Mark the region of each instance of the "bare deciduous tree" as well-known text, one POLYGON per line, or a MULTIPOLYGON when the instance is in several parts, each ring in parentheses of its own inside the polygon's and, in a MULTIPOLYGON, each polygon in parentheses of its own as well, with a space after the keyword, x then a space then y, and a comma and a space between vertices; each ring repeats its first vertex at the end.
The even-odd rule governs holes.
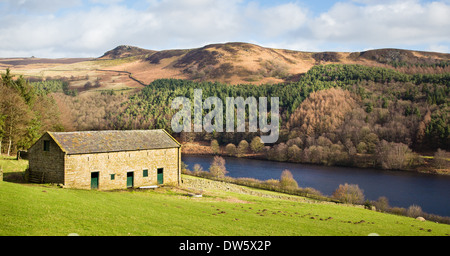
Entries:
POLYGON ((439 149, 435 152, 433 161, 432 163, 435 168, 442 169, 448 168, 449 164, 449 162, 447 159, 447 152, 444 150, 439 149))
POLYGON ((228 172, 225 167, 225 159, 219 156, 215 156, 213 160, 209 169, 210 173, 213 177, 219 178, 223 178, 228 172))
POLYGON ((293 189, 298 188, 298 184, 294 178, 293 177, 292 173, 288 170, 284 170, 281 175, 280 180, 280 186, 283 188, 293 189))
POLYGON ((342 184, 333 192, 333 197, 345 203, 358 204, 362 203, 364 200, 364 196, 363 192, 359 187, 357 184, 349 184, 345 183, 343 186, 342 184))

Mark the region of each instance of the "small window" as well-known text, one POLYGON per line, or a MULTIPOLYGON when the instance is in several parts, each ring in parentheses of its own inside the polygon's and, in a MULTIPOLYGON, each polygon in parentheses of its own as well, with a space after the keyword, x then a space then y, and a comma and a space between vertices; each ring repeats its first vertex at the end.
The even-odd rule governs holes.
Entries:
POLYGON ((143 172, 143 177, 148 177, 148 169, 144 169, 143 172))
POLYGON ((115 174, 110 174, 110 176, 111 180, 115 180, 115 174))
POLYGON ((44 140, 44 151, 50 151, 50 141, 48 140, 44 140))

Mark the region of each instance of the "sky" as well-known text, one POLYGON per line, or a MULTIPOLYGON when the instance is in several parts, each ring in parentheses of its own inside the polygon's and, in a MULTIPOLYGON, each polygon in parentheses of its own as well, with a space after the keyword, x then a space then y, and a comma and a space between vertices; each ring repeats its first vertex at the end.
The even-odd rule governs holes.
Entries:
POLYGON ((315 0, 284 0, 280 1, 258 0, 135 0, 131 1, 119 0, 0 0, 0 57, 37 57, 46 58, 99 57, 105 52, 119 45, 130 45, 153 50, 182 49, 199 48, 211 43, 244 42, 251 43, 266 47, 305 51, 342 51, 351 52, 385 48, 395 48, 450 53, 450 0, 427 1, 423 0, 343 0, 337 1, 315 0))

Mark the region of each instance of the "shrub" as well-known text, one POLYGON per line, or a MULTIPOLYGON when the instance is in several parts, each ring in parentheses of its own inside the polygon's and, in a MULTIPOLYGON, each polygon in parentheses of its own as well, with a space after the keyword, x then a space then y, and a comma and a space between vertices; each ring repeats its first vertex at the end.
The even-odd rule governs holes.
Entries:
POLYGON ((447 152, 444 150, 438 149, 434 155, 434 158, 432 163, 435 168, 440 169, 444 169, 448 167, 449 165, 447 160, 446 159, 447 152))
POLYGON ((86 82, 84 85, 84 89, 88 90, 89 89, 94 86, 92 84, 90 81, 86 82))
POLYGON ((324 151, 324 147, 320 146, 310 146, 309 149, 309 161, 312 163, 321 164, 325 162, 322 162, 322 161, 327 159, 328 155, 328 153, 325 149, 324 151))
POLYGON ((295 145, 301 149, 303 148, 303 142, 301 138, 300 137, 297 137, 289 139, 286 143, 289 147, 293 145, 295 145))
POLYGON ((237 151, 236 146, 234 144, 230 143, 226 145, 225 149, 226 153, 230 156, 235 156, 237 151))
POLYGON ((288 148, 288 157, 289 161, 298 162, 302 161, 301 160, 301 154, 302 156, 301 150, 298 146, 294 144, 288 148))
POLYGON ((192 174, 192 172, 188 169, 188 165, 186 164, 182 161, 181 162, 181 172, 184 174, 192 174))
POLYGON ((213 160, 209 169, 210 174, 214 177, 219 178, 224 178, 225 176, 228 172, 225 167, 225 159, 219 156, 215 156, 213 160))
POLYGON ((361 204, 364 200, 364 196, 363 192, 359 187, 358 185, 354 184, 349 184, 345 183, 344 185, 340 184, 339 186, 334 192, 332 196, 337 199, 345 203, 356 204, 361 204))
POLYGON ((414 159, 414 155, 407 145, 400 143, 389 142, 382 140, 378 148, 377 156, 383 169, 406 169, 412 165, 414 159))
POLYGON ((397 215, 404 215, 402 216, 406 215, 406 209, 401 207, 393 207, 389 209, 389 212, 397 215))
POLYGON ((217 140, 213 140, 211 141, 211 145, 210 145, 212 150, 214 154, 219 154, 220 152, 220 148, 219 144, 217 140))
POLYGON ((381 196, 383 197, 379 197, 376 201, 372 202, 372 206, 373 204, 379 212, 380 211, 385 212, 389 210, 390 206, 389 207, 389 202, 387 197, 381 196))
POLYGON ((322 193, 318 190, 314 188, 308 187, 304 188, 300 188, 300 189, 304 196, 316 196, 323 197, 322 193))
POLYGON ((366 143, 362 142, 360 142, 357 146, 356 148, 358 153, 366 153, 367 151, 367 147, 366 143))
POLYGON ((423 212, 421 207, 417 205, 410 205, 406 211, 406 216, 412 217, 415 218, 423 215, 423 212))
POLYGON ((374 206, 371 201, 367 200, 365 200, 364 204, 364 208, 367 209, 371 210, 374 206))
POLYGON ((237 156, 240 157, 241 157, 248 153, 249 144, 248 143, 246 140, 241 140, 239 144, 238 143, 237 152, 237 156))
POLYGON ((274 153, 274 157, 276 161, 287 161, 288 159, 288 147, 285 143, 282 143, 278 144, 273 147, 274 153))
POLYGON ((272 188, 272 189, 280 186, 280 181, 276 179, 269 179, 264 181, 263 180, 263 184, 270 188, 272 188))
POLYGON ((283 188, 293 189, 294 188, 298 188, 298 184, 293 177, 292 173, 288 170, 284 170, 281 175, 280 182, 280 186, 283 188))
POLYGON ((195 164, 193 168, 193 172, 195 173, 199 173, 204 171, 202 166, 199 164, 195 164))
POLYGON ((251 142, 250 145, 251 150, 255 153, 257 153, 261 152, 264 148, 264 142, 263 144, 260 138, 261 137, 254 137, 251 142))
POLYGON ((366 145, 366 149, 367 153, 372 154, 376 152, 376 146, 379 142, 379 140, 378 136, 374 133, 370 133, 364 136, 364 140, 366 145))
POLYGON ((237 178, 235 179, 235 183, 242 185, 250 186, 254 186, 261 183, 261 181, 257 179, 254 178, 242 177, 241 178, 237 178))
MULTIPOLYGON (((343 164, 347 162, 348 162, 349 157, 347 152, 345 150, 343 145, 341 144, 332 144, 331 147, 330 146, 328 150, 329 150, 328 157, 325 161, 327 165, 343 164)), ((321 161, 324 162, 324 160, 321 161)))

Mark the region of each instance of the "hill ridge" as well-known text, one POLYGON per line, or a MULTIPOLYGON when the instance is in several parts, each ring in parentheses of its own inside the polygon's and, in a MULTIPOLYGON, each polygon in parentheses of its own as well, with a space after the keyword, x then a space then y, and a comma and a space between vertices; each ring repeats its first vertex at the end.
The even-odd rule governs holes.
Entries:
POLYGON ((135 56, 140 58, 143 70, 140 76, 145 82, 145 72, 160 72, 163 78, 171 77, 187 79, 198 81, 218 81, 232 84, 245 83, 252 83, 256 84, 285 82, 291 80, 300 74, 305 73, 312 67, 316 65, 333 63, 350 64, 360 64, 370 66, 385 66, 389 67, 406 66, 431 66, 442 65, 447 66, 450 62, 450 54, 389 48, 377 49, 358 52, 337 52, 331 51, 313 52, 271 48, 249 43, 237 42, 209 44, 201 47, 188 49, 178 49, 146 52, 146 54, 139 53, 135 56))
POLYGON ((100 55, 99 59, 114 59, 128 57, 138 56, 143 55, 154 52, 153 50, 144 49, 139 47, 128 45, 120 45, 106 52, 101 56, 100 55))
POLYGON ((111 52, 115 50, 130 49, 142 50, 147 51, 153 53, 159 52, 176 51, 189 51, 193 50, 213 48, 229 46, 238 46, 257 47, 266 49, 279 50, 289 51, 293 52, 316 53, 341 53, 345 52, 352 53, 359 53, 361 54, 369 52, 384 51, 393 51, 410 52, 414 52, 431 55, 439 56, 442 58, 449 58, 450 53, 431 51, 418 50, 399 48, 387 47, 370 49, 361 51, 329 51, 331 50, 318 51, 294 50, 285 48, 267 47, 252 43, 240 42, 227 42, 223 43, 215 43, 207 44, 203 46, 191 48, 176 49, 153 50, 131 45, 119 45, 110 50, 106 51, 102 56, 98 57, 101 58, 107 55, 107 53, 111 52))
POLYGON ((181 49, 152 50, 130 45, 120 45, 93 59, 72 61, 71 60, 55 61, 46 60, 45 62, 30 58, 0 59, 0 69, 12 68, 29 77, 72 77, 79 78, 80 82, 70 83, 75 87, 84 87, 80 79, 90 73, 94 77, 102 77, 105 82, 111 77, 108 88, 136 87, 141 88, 143 84, 148 84, 157 79, 164 78, 186 79, 199 82, 203 81, 220 82, 230 84, 271 84, 295 81, 314 66, 330 64, 358 64, 366 66, 392 68, 407 74, 418 73, 443 73, 450 72, 450 53, 444 53, 391 48, 374 49, 356 52, 320 51, 315 52, 265 47, 253 43, 237 42, 227 42, 225 43, 214 43, 195 48, 181 49), (118 76, 117 72, 128 72, 128 78, 118 76), (109 75, 104 71, 100 73, 96 70, 111 70, 109 75))

